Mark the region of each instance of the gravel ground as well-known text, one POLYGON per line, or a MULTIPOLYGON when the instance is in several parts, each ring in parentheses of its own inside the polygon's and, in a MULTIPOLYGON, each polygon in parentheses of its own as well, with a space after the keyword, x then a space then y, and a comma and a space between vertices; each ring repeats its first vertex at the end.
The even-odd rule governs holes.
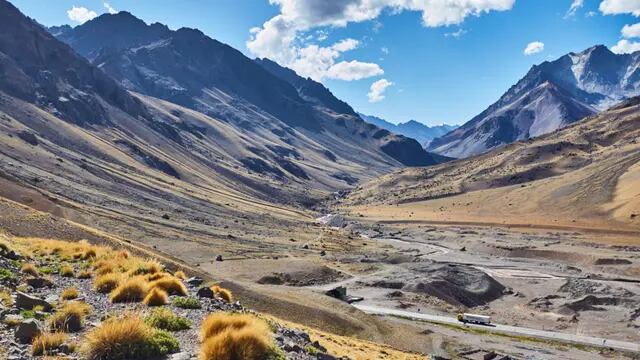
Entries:
MULTIPOLYGON (((92 314, 88 315, 81 331, 69 334, 69 343, 82 344, 82 340, 86 333, 96 327, 110 314, 119 314, 129 311, 139 312, 143 314, 149 313, 151 308, 141 303, 111 304, 107 294, 96 293, 92 287, 92 279, 83 279, 63 277, 56 274, 46 275, 52 282, 51 286, 38 288, 22 285, 27 277, 19 272, 19 260, 9 260, 5 251, 0 253, 0 268, 9 270, 13 275, 13 279, 0 279, 0 289, 8 290, 15 296, 17 287, 28 295, 43 299, 53 305, 61 303, 59 296, 65 288, 74 287, 79 290, 80 296, 77 300, 84 301, 93 308, 92 314)), ((230 304, 221 299, 197 297, 198 286, 191 285, 186 281, 190 295, 199 299, 201 309, 183 309, 171 304, 167 305, 175 313, 190 320, 192 324, 190 329, 172 333, 180 343, 180 352, 169 355, 167 359, 196 359, 200 342, 198 334, 201 323, 208 314, 220 311, 252 312, 237 302, 230 304)), ((316 342, 311 342, 309 335, 301 331, 283 327, 278 324, 273 324, 274 332, 274 342, 283 352, 287 359, 303 360, 312 359, 336 359, 334 357, 324 353, 325 349, 316 342)), ((10 327, 4 320, 12 318, 21 318, 20 311, 16 306, 10 307, 0 305, 0 342, 0 359, 15 360, 43 358, 31 356, 31 344, 20 344, 15 338, 15 327, 10 327)), ((70 359, 82 359, 77 352, 66 357, 70 359)), ((51 264, 32 262, 40 269, 51 264)), ((39 323, 45 328, 46 318, 39 323)), ((39 315, 45 317, 50 314, 41 313, 39 315)), ((80 272, 76 265, 75 273, 80 272)), ((172 295, 171 302, 177 297, 172 295)))

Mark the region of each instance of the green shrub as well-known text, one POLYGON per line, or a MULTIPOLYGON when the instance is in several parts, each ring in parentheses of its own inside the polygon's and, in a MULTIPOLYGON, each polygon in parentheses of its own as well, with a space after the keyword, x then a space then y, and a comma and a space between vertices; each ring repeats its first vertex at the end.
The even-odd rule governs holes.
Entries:
POLYGON ((145 318, 145 322, 149 325, 156 328, 164 330, 173 331, 177 331, 189 329, 191 326, 191 322, 186 318, 178 316, 169 309, 165 308, 161 308, 156 310, 155 310, 149 315, 145 318))
POLYGON ((201 308, 199 301, 195 298, 191 297, 180 297, 172 300, 173 305, 180 308, 191 309, 197 309, 201 308))
POLYGON ((5 281, 14 279, 14 277, 13 273, 9 270, 8 269, 0 268, 0 281, 5 281))

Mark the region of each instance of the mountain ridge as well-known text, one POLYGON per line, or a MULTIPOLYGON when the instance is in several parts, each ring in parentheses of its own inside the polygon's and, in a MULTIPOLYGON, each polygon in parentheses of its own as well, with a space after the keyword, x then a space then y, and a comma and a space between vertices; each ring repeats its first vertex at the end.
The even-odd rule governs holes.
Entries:
MULTIPOLYGON (((428 153, 410 139, 379 131, 363 122, 349 105, 337 99, 324 86, 309 79, 303 80, 289 70, 288 76, 284 76, 284 70, 275 71, 272 63, 270 71, 265 64, 249 59, 236 49, 207 36, 197 29, 183 28, 173 31, 160 24, 147 25, 129 13, 119 13, 115 15, 103 15, 64 33, 60 39, 73 46, 78 46, 79 52, 95 57, 91 61, 129 90, 165 100, 229 122, 246 130, 262 126, 271 121, 282 121, 331 147, 335 141, 330 138, 332 132, 368 147, 375 147, 394 160, 406 166, 422 166, 434 164, 441 158, 428 153), (136 37, 131 39, 114 36, 113 46, 109 43, 101 46, 98 35, 109 31, 119 20, 138 28, 136 37)), ((351 157, 351 161, 358 161, 356 157, 351 157)))
POLYGON ((553 61, 548 61, 532 66, 525 76, 512 86, 493 104, 459 128, 434 141, 428 146, 428 150, 458 158, 476 155, 511 142, 538 136, 560 129, 583 118, 597 113, 624 99, 640 94, 640 53, 618 55, 601 45, 596 45, 578 53, 569 53, 553 61), (543 93, 541 87, 546 83, 552 84, 556 91, 543 93))
POLYGON ((396 124, 394 124, 384 119, 375 116, 358 113, 360 117, 367 121, 392 132, 412 138, 422 144, 422 146, 426 148, 434 139, 442 136, 458 128, 458 125, 449 125, 445 124, 439 125, 429 126, 415 120, 410 120, 396 124))

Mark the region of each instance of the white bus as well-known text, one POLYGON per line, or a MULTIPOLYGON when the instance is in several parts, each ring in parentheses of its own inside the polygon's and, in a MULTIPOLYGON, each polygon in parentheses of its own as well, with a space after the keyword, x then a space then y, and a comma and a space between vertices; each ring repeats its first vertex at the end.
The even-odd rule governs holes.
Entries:
POLYGON ((488 325, 492 322, 490 316, 486 316, 482 315, 466 313, 462 313, 457 315, 457 320, 464 323, 472 323, 484 325, 488 325))

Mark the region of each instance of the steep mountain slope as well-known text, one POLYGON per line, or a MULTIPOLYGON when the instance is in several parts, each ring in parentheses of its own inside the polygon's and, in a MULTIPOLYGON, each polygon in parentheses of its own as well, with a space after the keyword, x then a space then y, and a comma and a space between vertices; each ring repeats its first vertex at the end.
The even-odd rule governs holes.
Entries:
POLYGON ((477 116, 457 129, 431 143, 428 149, 444 155, 460 158, 478 154, 509 143, 542 135, 564 127, 587 116, 597 113, 622 100, 640 94, 640 53, 616 55, 604 46, 598 45, 579 53, 571 53, 551 62, 546 62, 532 67, 525 77, 507 91, 499 100, 477 116))
POLYGON ((428 126, 414 120, 410 120, 404 123, 394 124, 378 117, 359 113, 359 116, 366 121, 391 132, 415 139, 423 145, 423 147, 428 147, 432 140, 442 136, 457 128, 457 125, 448 125, 446 124, 434 126, 428 126))
POLYGON ((407 169, 382 177, 359 188, 348 196, 344 203, 353 206, 352 210, 378 218, 393 218, 397 220, 517 224, 576 227, 603 227, 617 231, 625 229, 640 229, 640 187, 638 183, 640 169, 640 98, 635 98, 596 116, 585 119, 559 131, 526 141, 517 142, 478 156, 423 169, 407 169))
MULTIPOLYGON (((183 28, 174 32, 159 24, 148 25, 125 11, 114 15, 106 14, 64 33, 60 38, 90 58, 104 71, 130 90, 165 100, 223 120, 250 136, 259 136, 261 131, 276 131, 284 142, 307 137, 338 157, 345 156, 351 162, 364 162, 377 173, 402 164, 412 166, 429 165, 435 163, 434 159, 412 140, 385 132, 362 121, 348 105, 330 96, 318 95, 325 88, 320 85, 301 92, 285 79, 280 78, 229 46, 208 37, 198 30, 183 28), (102 43, 104 33, 113 33, 112 39, 102 43), (355 149, 362 149, 368 155, 359 154, 355 149), (120 28, 131 29, 123 32, 120 28), (127 37, 130 32, 136 35, 127 37)), ((297 149, 299 144, 289 144, 297 149)))

